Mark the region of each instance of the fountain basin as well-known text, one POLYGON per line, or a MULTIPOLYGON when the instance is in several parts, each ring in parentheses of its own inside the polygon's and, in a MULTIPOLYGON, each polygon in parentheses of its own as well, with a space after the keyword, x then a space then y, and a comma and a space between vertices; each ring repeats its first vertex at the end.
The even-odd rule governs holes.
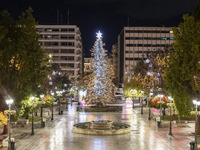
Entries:
POLYGON ((73 132, 76 133, 92 135, 113 135, 129 133, 131 131, 130 126, 130 125, 124 123, 114 122, 107 120, 99 120, 101 121, 84 122, 75 124, 73 127, 73 132))

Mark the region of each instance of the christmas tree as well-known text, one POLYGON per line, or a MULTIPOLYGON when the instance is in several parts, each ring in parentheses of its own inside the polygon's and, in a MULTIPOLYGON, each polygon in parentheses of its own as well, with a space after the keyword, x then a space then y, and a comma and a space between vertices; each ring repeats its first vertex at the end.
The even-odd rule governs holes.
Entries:
POLYGON ((97 38, 95 42, 94 47, 92 51, 93 59, 92 64, 92 68, 93 72, 88 76, 86 76, 85 84, 85 88, 87 91, 86 97, 84 99, 87 104, 95 103, 99 102, 103 104, 104 106, 106 103, 107 102, 112 102, 115 100, 114 95, 114 89, 115 87, 113 82, 112 82, 114 75, 113 67, 108 60, 108 58, 106 52, 103 47, 102 36, 102 32, 101 34, 100 31, 97 34, 97 38))

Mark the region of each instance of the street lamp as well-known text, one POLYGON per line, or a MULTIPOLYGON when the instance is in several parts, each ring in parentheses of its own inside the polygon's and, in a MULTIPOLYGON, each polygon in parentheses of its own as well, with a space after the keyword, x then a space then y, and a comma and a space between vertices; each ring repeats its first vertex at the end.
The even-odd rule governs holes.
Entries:
MULTIPOLYGON (((141 99, 142 104, 141 107, 141 114, 143 114, 143 99, 141 99)), ((142 96, 144 92, 145 91, 141 91, 142 96)))
POLYGON ((44 94, 40 95, 41 101, 42 99, 41 104, 41 116, 40 114, 41 118, 41 127, 44 127, 43 116, 43 109, 42 105, 43 103, 43 99, 44 95, 42 95, 44 94))
POLYGON ((33 106, 34 98, 36 97, 32 96, 31 98, 32 102, 32 130, 31 135, 34 135, 34 128, 33 115, 33 106))
MULTIPOLYGON (((71 95, 71 107, 72 105, 72 93, 71 95)), ((70 89, 70 92, 74 92, 74 90, 72 89, 70 89)))
MULTIPOLYGON (((8 150, 11 150, 11 142, 10 129, 10 112, 9 114, 9 124, 8 133, 9 131, 8 136, 9 136, 8 139, 8 150)), ((9 112, 11 109, 11 105, 13 102, 13 100, 12 99, 8 99, 7 101, 6 99, 6 102, 9 108, 9 112)))
POLYGON ((193 103, 195 106, 197 112, 198 104, 199 102, 197 100, 193 100, 193 103))
MULTIPOLYGON (((53 105, 54 103, 52 98, 52 115, 51 119, 53 122, 53 105)), ((54 96, 54 94, 55 93, 51 92, 51 95, 54 96)))
MULTIPOLYGON (((196 116, 195 125, 195 150, 197 150, 197 132, 196 134, 197 130, 197 114, 199 113, 196 112, 196 116)), ((196 110, 197 112, 197 108, 200 104, 200 101, 194 100, 193 99, 193 103, 196 107, 196 110)))
POLYGON ((150 102, 151 100, 151 96, 154 94, 152 93, 148 94, 150 95, 149 106, 149 118, 147 119, 151 120, 151 110, 150 106, 151 106, 150 102))
POLYGON ((59 99, 58 98, 59 108, 59 113, 57 114, 61 114, 60 103, 60 96, 62 93, 62 91, 56 91, 57 94, 59 99))
POLYGON ((162 97, 163 99, 163 95, 161 95, 159 94, 158 96, 160 100, 160 124, 159 127, 162 127, 161 119, 161 115, 162 111, 161 110, 162 110, 161 99, 162 97))
POLYGON ((173 136, 171 135, 173 135, 172 132, 172 128, 171 119, 172 121, 171 116, 171 107, 172 97, 169 96, 168 98, 170 102, 170 122, 169 131, 169 135, 173 136))
MULTIPOLYGON (((135 95, 137 91, 136 89, 131 89, 130 92, 131 95, 135 95)), ((134 109, 134 99, 132 100, 133 106, 134 109)), ((140 103, 140 98, 139 101, 140 103)))

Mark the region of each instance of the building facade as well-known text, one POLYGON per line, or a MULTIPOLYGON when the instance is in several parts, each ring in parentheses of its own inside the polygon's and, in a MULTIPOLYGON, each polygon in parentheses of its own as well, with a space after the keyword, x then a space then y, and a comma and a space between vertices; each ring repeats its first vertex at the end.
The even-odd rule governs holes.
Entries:
POLYGON ((86 73, 91 73, 92 69, 92 62, 93 58, 91 57, 85 57, 84 60, 84 72, 86 76, 88 74, 86 73))
POLYGON ((172 27, 124 27, 118 37, 118 67, 119 65, 118 73, 118 77, 119 75, 118 82, 122 84, 126 73, 131 73, 129 72, 133 69, 131 68, 136 65, 138 61, 139 61, 147 59, 147 53, 155 52, 159 50, 165 50, 165 48, 172 44, 173 40, 173 36, 172 27))
POLYGON ((53 63, 59 64, 60 67, 62 72, 69 74, 69 77, 74 79, 77 80, 81 78, 83 74, 83 51, 81 33, 79 29, 76 25, 37 25, 36 28, 37 32, 39 33, 41 37, 39 41, 42 47, 47 53, 52 54, 52 59, 53 63))
POLYGON ((112 50, 111 61, 112 59, 111 63, 113 66, 115 75, 115 79, 114 82, 116 86, 118 82, 118 69, 119 71, 118 62, 118 47, 117 43, 115 44, 112 45, 112 50))

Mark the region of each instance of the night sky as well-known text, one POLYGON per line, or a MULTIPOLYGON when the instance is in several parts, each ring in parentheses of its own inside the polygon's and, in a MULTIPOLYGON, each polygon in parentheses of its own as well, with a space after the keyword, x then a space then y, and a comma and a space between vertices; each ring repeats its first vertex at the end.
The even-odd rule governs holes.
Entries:
POLYGON ((124 26, 127 26, 128 20, 129 17, 129 26, 176 26, 180 23, 183 14, 187 13, 191 14, 197 4, 197 0, 1 0, 0 5, 0 11, 5 9, 9 11, 12 17, 16 18, 18 16, 30 6, 31 6, 33 10, 33 14, 36 20, 40 24, 57 24, 57 15, 59 10, 59 24, 67 24, 68 17, 67 16, 69 9, 69 23, 77 26, 81 29, 84 50, 86 56, 91 55, 89 51, 93 46, 96 39, 96 33, 99 29, 103 34, 103 40, 106 45, 104 49, 111 51, 111 46, 117 42, 117 37, 122 30, 124 26))

